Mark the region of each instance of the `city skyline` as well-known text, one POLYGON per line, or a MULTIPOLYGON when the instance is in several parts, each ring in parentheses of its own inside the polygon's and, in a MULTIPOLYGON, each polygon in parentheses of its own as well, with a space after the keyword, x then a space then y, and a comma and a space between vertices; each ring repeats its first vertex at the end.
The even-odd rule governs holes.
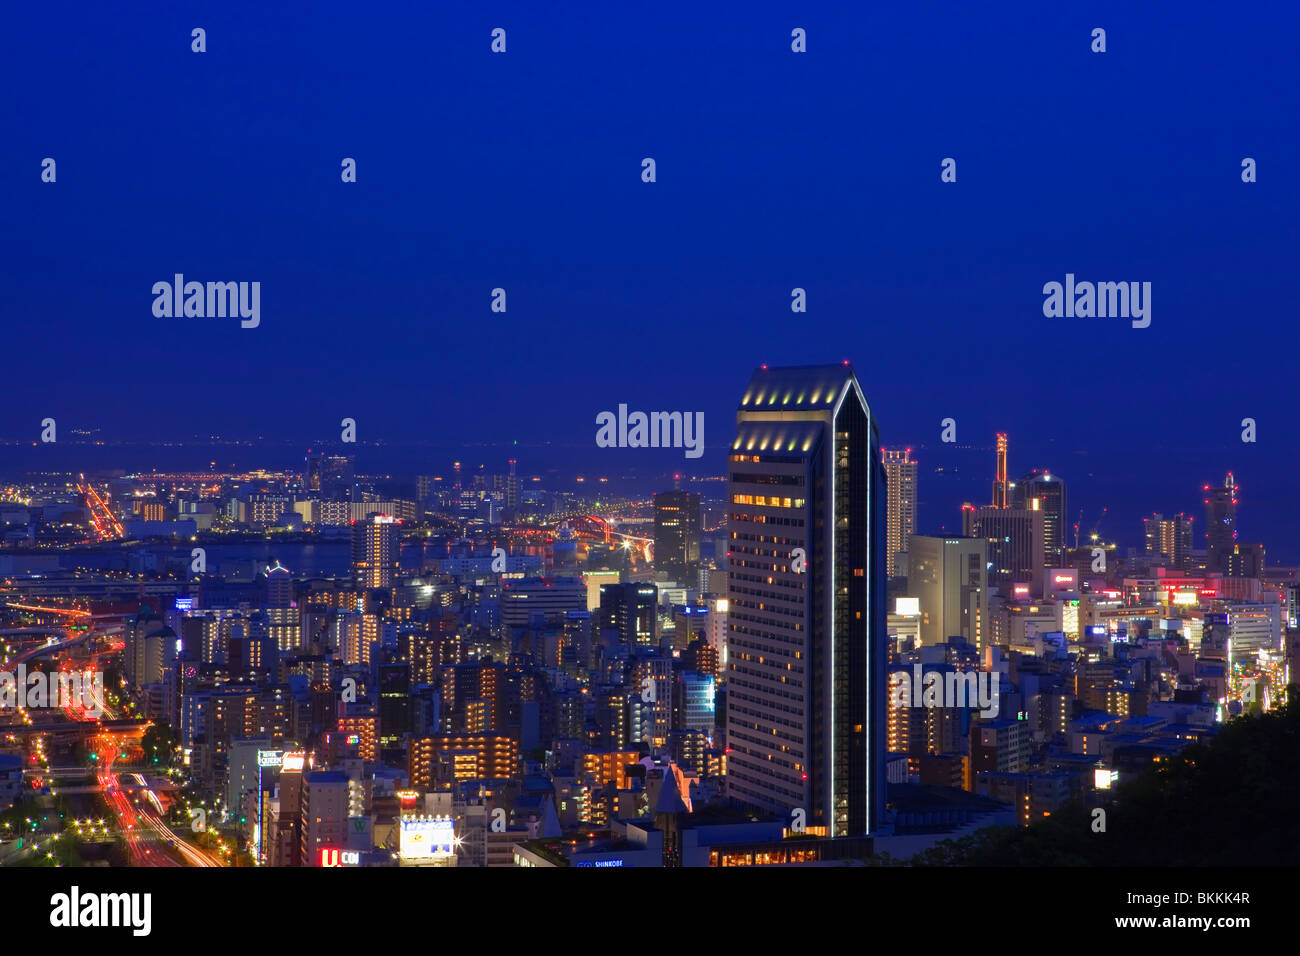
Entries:
MULTIPOLYGON (((177 5, 21 5, 1 38, 0 311, 9 334, 0 391, 0 857, 11 932, 74 929, 183 944, 207 927, 214 899, 243 934, 352 945, 403 926, 438 932, 436 880, 459 901, 468 869, 759 869, 768 891, 799 875, 884 900, 890 920, 942 931, 935 914, 986 888, 1011 901, 1044 870, 1066 905, 981 907, 981 923, 1012 938, 1080 928, 1250 929, 1284 913, 1282 869, 1300 864, 1300 430, 1291 375, 1300 170, 1299 6, 1184 4, 801 5, 418 4, 372 10, 344 3, 177 5), (350 885, 382 908, 377 922, 329 902, 350 885)), ((838 919, 777 907, 735 919, 753 898, 708 895, 694 908, 669 883, 636 901, 638 917, 679 936, 778 947, 769 923, 815 932, 838 919)), ((569 914, 628 939, 624 872, 592 877, 610 895, 483 903, 484 924, 522 941, 564 943, 569 914)), ((449 925, 478 924, 476 907, 454 904, 449 925)))
MULTIPOLYGON (((267 448, 253 441, 231 446, 164 442, 164 453, 184 463, 155 469, 195 472, 214 461, 216 470, 295 470, 311 448, 352 457, 360 471, 408 482, 424 473, 454 480, 454 462, 463 461, 467 478, 481 470, 490 475, 506 469, 509 459, 522 455, 527 477, 579 485, 605 481, 608 493, 652 493, 669 489, 675 479, 703 483, 706 488, 725 479, 726 470, 715 448, 699 462, 681 460, 679 451, 663 449, 600 449, 592 441, 569 447, 549 442, 482 443, 454 448, 431 443, 301 442, 286 439, 267 448), (576 463, 575 449, 583 446, 591 453, 586 468, 576 463), (240 462, 223 462, 223 456, 241 458, 240 462)), ((1204 550, 1207 544, 1202 501, 1205 487, 1231 472, 1241 486, 1243 473, 1253 475, 1243 507, 1246 533, 1242 540, 1266 541, 1269 564, 1300 565, 1300 512, 1284 503, 1291 487, 1289 475, 1246 472, 1224 454, 1226 465, 1188 477, 1168 468, 1146 478, 1148 491, 1136 497, 1126 490, 1127 476, 1068 471, 1051 465, 1055 461, 1089 457, 1081 452, 1067 454, 1023 442, 1014 433, 1010 439, 1011 475, 1040 471, 1060 477, 1070 488, 1069 508, 1065 518, 1066 545, 1073 545, 1077 522, 1086 538, 1089 527, 1100 526, 1102 539, 1141 549, 1145 542, 1144 521, 1153 513, 1198 515, 1192 547, 1204 550), (1275 490, 1272 501, 1258 499, 1259 486, 1275 490)), ((991 432, 989 444, 908 442, 911 455, 926 458, 917 471, 917 534, 962 534, 962 503, 989 504, 989 484, 995 477, 996 434, 991 432)), ((0 480, 45 471, 146 474, 159 445, 98 443, 61 440, 33 451, 31 442, 0 447, 0 480), (87 466, 98 459, 102 463, 97 470, 87 466)), ((901 443, 884 441, 885 448, 899 448, 901 443)))
POLYGON ((450 479, 366 474, 352 457, 315 447, 286 472, 30 476, 5 487, 0 507, 0 631, 0 865, 32 865, 43 834, 70 841, 45 855, 59 865, 250 867, 728 867, 975 857, 1009 841, 1045 838, 1041 818, 1078 813, 1081 793, 1107 813, 1168 760, 1192 768, 1200 746, 1222 746, 1254 718, 1290 719, 1291 672, 1300 649, 1300 569, 1265 566, 1262 546, 1239 539, 1237 477, 1201 489, 1214 538, 1194 548, 1187 518, 1144 517, 1142 551, 1122 553, 1092 537, 1063 541, 1069 500, 1061 474, 1017 465, 1016 442, 998 432, 983 504, 961 506, 966 536, 915 534, 888 560, 914 507, 908 474, 889 495, 890 470, 911 463, 886 449, 853 365, 757 366, 737 402, 724 497, 668 487, 646 498, 535 483, 515 456, 490 473, 454 462, 450 479), (51 667, 91 691, 50 699, 51 667), (48 811, 18 840, 15 813, 48 811))

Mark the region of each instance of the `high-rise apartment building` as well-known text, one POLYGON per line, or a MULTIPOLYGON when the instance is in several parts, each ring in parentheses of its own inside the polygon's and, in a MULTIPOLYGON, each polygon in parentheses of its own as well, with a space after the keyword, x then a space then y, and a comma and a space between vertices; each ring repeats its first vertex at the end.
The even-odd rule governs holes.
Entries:
POLYGON ((352 562, 355 584, 360 589, 389 588, 393 586, 397 574, 399 542, 397 521, 390 515, 370 514, 363 520, 357 521, 352 528, 352 562))
POLYGON ((910 540, 915 531, 917 463, 910 458, 911 448, 902 450, 882 450, 886 482, 886 564, 888 577, 894 577, 897 572, 897 554, 909 551, 910 540))
POLYGON ((409 780, 414 789, 429 789, 437 785, 448 785, 454 781, 504 779, 514 775, 519 770, 519 743, 514 738, 500 734, 450 734, 408 739, 407 746, 409 780))
POLYGON ((517 459, 509 459, 509 473, 505 485, 505 505, 509 519, 513 521, 519 505, 517 465, 517 459))
POLYGON ((886 651, 885 479, 876 424, 851 366, 845 365, 758 369, 742 395, 729 465, 729 541, 727 684, 727 792, 736 800, 782 815, 804 808, 808 825, 839 837, 877 832, 884 814, 886 651))
POLYGON ((299 859, 305 865, 314 865, 319 859, 321 849, 346 846, 349 806, 350 782, 347 774, 339 770, 317 770, 304 775, 301 792, 300 841, 299 859))

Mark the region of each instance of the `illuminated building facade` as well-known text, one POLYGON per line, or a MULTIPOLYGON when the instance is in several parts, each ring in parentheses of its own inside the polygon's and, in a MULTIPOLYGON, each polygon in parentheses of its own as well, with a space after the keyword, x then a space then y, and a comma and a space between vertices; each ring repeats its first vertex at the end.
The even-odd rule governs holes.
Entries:
POLYGON ((392 588, 396 577, 398 562, 399 527, 391 515, 372 514, 353 525, 352 550, 352 562, 355 584, 359 589, 384 588, 392 588))
POLYGON ((1157 512, 1150 517, 1144 519, 1144 530, 1145 550, 1148 555, 1164 555, 1170 568, 1178 570, 1188 570, 1193 540, 1193 518, 1181 513, 1167 519, 1157 512))
POLYGON ((910 458, 911 448, 902 450, 882 450, 886 482, 886 564, 888 577, 894 577, 897 572, 897 555, 909 551, 911 538, 915 531, 917 462, 910 458))
POLYGON ((430 789, 437 783, 449 783, 453 780, 488 779, 508 778, 516 772, 519 762, 519 744, 513 738, 498 734, 454 734, 411 739, 408 744, 408 770, 411 786, 416 789, 430 789))
POLYGON ((711 737, 715 726, 715 705, 716 683, 714 675, 691 671, 684 671, 678 674, 674 685, 675 695, 675 712, 674 729, 686 729, 701 730, 711 737))
POLYGON ((728 576, 727 721, 727 792, 733 799, 785 816, 795 807, 807 809, 807 826, 827 828, 831 836, 860 836, 874 831, 883 817, 887 638, 885 596, 885 483, 877 426, 853 371, 846 365, 756 370, 741 400, 729 468, 730 567, 728 576))
POLYGON ((992 507, 1003 509, 1010 507, 1010 483, 1008 479, 1008 436, 1004 433, 998 433, 996 437, 996 469, 992 492, 992 507))
POLYGON ((345 738, 355 738, 359 756, 366 760, 377 761, 379 756, 378 745, 379 720, 377 716, 368 715, 366 716, 341 716, 338 721, 338 730, 345 738))

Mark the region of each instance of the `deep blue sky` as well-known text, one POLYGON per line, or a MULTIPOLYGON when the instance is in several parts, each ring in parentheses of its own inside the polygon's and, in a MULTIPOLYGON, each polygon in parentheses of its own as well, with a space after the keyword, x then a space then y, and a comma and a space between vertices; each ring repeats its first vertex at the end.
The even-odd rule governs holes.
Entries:
POLYGON ((372 440, 571 442, 575 463, 633 462, 638 452, 595 449, 595 413, 617 406, 704 411, 710 453, 697 468, 719 471, 739 394, 755 364, 853 360, 888 443, 922 446, 927 471, 950 453, 937 443, 940 418, 956 417, 962 443, 988 445, 996 429, 1012 433, 1014 472, 1045 464, 1072 478, 1076 501, 1142 511, 1199 509, 1198 485, 1236 468, 1262 538, 1279 555, 1300 535, 1292 476, 1300 441, 1295 378, 1300 136, 1296 5, 1142 4, 783 4, 215 3, 16 5, 0 38, 0 222, 0 305, 10 346, 0 386, 0 439, 36 438, 41 417, 123 439, 204 434, 319 440, 350 415, 372 440), (234 320, 154 319, 150 286, 181 271, 192 280, 260 280, 262 327, 243 331, 234 320), (1153 325, 1142 331, 1119 319, 1044 319, 1041 286, 1069 272, 1082 279, 1152 281, 1153 325), (789 312, 793 286, 808 289, 808 315, 789 312), (1259 443, 1242 445, 1239 421, 1257 418, 1259 443), (357 158, 359 183, 340 183, 342 157, 357 158), (957 184, 939 182, 940 159, 957 158, 957 184), (1242 157, 1258 160, 1259 183, 1240 182, 1242 157), (192 27, 207 29, 208 53, 189 52, 192 27), (488 311, 494 286, 508 290, 508 313, 488 311), (507 29, 508 53, 489 52, 491 29, 507 29), (794 26, 808 30, 808 53, 789 51, 794 26), (39 181, 44 156, 58 160, 58 183, 39 181), (1107 29, 1108 53, 1090 52, 1090 30, 1107 29), (644 156, 658 160, 658 183, 640 182, 644 156))

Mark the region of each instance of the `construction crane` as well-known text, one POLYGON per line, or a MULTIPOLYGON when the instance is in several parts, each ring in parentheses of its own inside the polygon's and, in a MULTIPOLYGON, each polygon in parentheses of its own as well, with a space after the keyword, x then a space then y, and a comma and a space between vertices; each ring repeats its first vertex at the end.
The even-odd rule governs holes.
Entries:
MULTIPOLYGON (((1099 530, 1104 519, 1108 511, 1108 507, 1103 507, 1097 519, 1093 524, 1088 535, 1090 541, 1097 541, 1099 536, 1099 530)), ((1081 508, 1078 518, 1074 526, 1075 538, 1075 549, 1078 550, 1081 545, 1080 540, 1080 530, 1084 520, 1084 512, 1081 508)))

